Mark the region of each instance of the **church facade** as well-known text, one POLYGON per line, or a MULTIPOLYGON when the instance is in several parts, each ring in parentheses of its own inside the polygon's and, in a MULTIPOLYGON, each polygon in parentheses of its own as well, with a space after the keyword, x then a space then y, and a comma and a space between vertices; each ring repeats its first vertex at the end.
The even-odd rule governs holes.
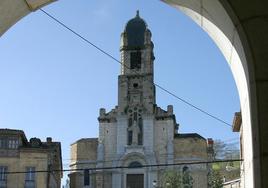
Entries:
POLYGON ((182 175, 187 174, 191 174, 191 178, 186 181, 182 176, 182 182, 187 188, 194 187, 198 188, 207 187, 207 178, 209 166, 207 164, 189 165, 185 163, 200 161, 205 161, 210 160, 210 152, 212 147, 206 139, 195 133, 182 134, 178 132, 179 125, 177 124, 175 115, 173 112, 173 106, 169 105, 165 110, 157 106, 156 101, 154 78, 154 54, 153 50, 154 46, 151 39, 152 35, 147 25, 137 12, 136 17, 128 21, 121 36, 121 44, 120 48, 121 56, 121 73, 118 78, 118 105, 108 113, 104 108, 100 109, 99 120, 99 138, 84 138, 77 141, 71 145, 71 162, 70 167, 75 170, 69 174, 71 187, 80 188, 84 187, 93 188, 144 188, 163 187, 163 178, 166 171, 180 171, 182 175), (163 165, 175 163, 183 163, 186 165, 168 166, 163 165))

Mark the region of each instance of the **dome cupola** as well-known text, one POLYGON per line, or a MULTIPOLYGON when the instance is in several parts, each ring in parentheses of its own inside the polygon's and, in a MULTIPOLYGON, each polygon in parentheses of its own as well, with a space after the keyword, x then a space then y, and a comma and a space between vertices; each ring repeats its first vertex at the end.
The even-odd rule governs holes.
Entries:
POLYGON ((145 21, 139 16, 139 11, 137 11, 137 13, 135 17, 127 22, 125 29, 125 31, 127 38, 127 46, 131 48, 140 48, 144 47, 145 39, 145 33, 147 29, 147 25, 145 21))

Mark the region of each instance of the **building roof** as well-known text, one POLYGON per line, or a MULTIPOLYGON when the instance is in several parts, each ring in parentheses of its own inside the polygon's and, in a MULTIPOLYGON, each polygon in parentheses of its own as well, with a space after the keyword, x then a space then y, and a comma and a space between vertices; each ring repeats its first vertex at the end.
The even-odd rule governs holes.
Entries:
POLYGON ((23 141, 23 142, 27 143, 28 141, 25 135, 24 131, 20 130, 12 129, 0 129, 0 135, 14 135, 21 136, 21 137, 23 141))
POLYGON ((135 17, 127 22, 125 29, 125 31, 127 35, 128 47, 135 47, 133 48, 139 47, 143 47, 144 45, 144 35, 147 28, 147 24, 146 23, 139 15, 139 11, 137 11, 137 13, 135 17))
POLYGON ((87 142, 94 141, 98 141, 98 138, 82 138, 73 143, 71 145, 75 144, 79 142, 87 142))
MULTIPOLYGON (((52 138, 48 137, 46 142, 42 142, 39 138, 33 137, 35 138, 32 138, 28 141, 25 135, 24 131, 20 130, 12 129, 0 129, 0 136, 3 136, 7 137, 12 136, 17 136, 21 137, 23 142, 19 147, 18 149, 21 151, 25 152, 46 152, 52 154, 53 158, 53 162, 61 169, 62 169, 62 162, 61 143, 59 142, 52 142, 52 138)), ((62 172, 60 172, 61 174, 62 177, 62 172)), ((58 168, 55 169, 59 170, 58 168)))
POLYGON ((178 133, 180 134, 176 134, 175 133, 174 138, 196 138, 206 140, 205 138, 200 135, 196 133, 182 133, 184 134, 178 133))

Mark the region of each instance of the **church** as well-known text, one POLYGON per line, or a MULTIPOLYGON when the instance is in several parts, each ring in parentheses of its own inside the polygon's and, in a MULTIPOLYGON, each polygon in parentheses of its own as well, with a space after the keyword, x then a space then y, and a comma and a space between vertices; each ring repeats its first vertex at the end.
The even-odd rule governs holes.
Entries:
POLYGON ((145 21, 139 15, 137 11, 137 15, 132 19, 128 21, 121 36, 120 53, 121 51, 121 72, 118 78, 118 103, 116 107, 108 112, 103 108, 100 109, 98 120, 99 122, 99 138, 82 138, 71 145, 71 161, 70 166, 73 170, 69 175, 71 188, 141 188, 168 187, 173 182, 164 182, 164 176, 167 171, 176 171, 182 174, 181 182, 185 188, 205 188, 208 184, 207 178, 210 166, 206 164, 191 165, 186 163, 205 161, 212 160, 213 142, 211 139, 206 139, 196 133, 180 133, 172 105, 168 105, 166 109, 158 107, 156 101, 156 95, 154 81, 154 45, 151 39, 152 35, 145 21), (191 174, 187 180, 182 176, 191 174), (184 165, 170 165, 182 163, 184 165))

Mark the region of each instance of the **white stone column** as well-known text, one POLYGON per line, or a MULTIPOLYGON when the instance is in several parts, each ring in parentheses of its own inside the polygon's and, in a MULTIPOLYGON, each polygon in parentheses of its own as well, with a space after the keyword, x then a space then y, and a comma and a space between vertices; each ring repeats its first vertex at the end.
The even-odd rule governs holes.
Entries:
POLYGON ((167 147, 167 162, 169 163, 173 163, 174 161, 174 148, 173 144, 174 136, 174 125, 175 127, 173 119, 169 119, 171 120, 167 120, 167 147))
POLYGON ((154 144, 154 119, 153 115, 147 115, 143 116, 143 144, 145 148, 146 153, 150 153, 153 152, 154 144))
POLYGON ((153 186, 153 182, 156 181, 159 187, 159 181, 157 177, 157 173, 158 172, 149 170, 147 176, 147 181, 148 179, 147 183, 147 187, 145 184, 145 188, 155 188, 153 186))
POLYGON ((127 144, 127 116, 120 116, 120 114, 117 118, 117 154, 123 154, 125 151, 125 147, 127 144))
POLYGON ((112 188, 122 188, 122 183, 121 185, 122 181, 122 174, 120 173, 115 172, 113 173, 112 174, 112 188))

